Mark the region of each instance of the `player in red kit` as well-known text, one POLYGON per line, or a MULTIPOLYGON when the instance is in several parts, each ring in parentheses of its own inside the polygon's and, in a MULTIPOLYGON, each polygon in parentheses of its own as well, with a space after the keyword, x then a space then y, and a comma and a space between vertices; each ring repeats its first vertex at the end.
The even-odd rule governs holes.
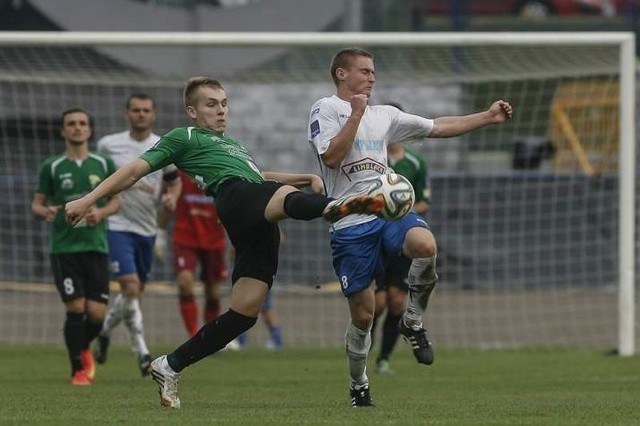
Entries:
MULTIPOLYGON (((180 171, 180 178, 182 182, 182 193, 177 202, 175 223, 173 233, 173 261, 179 289, 179 307, 186 328, 190 336, 195 335, 199 328, 198 317, 198 308, 194 294, 195 275, 199 264, 200 268, 200 278, 203 283, 205 292, 204 312, 203 321, 207 322, 218 317, 220 312, 220 284, 228 278, 225 232, 223 226, 219 223, 217 211, 211 197, 206 195, 204 191, 198 187, 194 180, 180 171)), ((162 222, 164 226, 168 220, 168 214, 164 214, 162 222)))

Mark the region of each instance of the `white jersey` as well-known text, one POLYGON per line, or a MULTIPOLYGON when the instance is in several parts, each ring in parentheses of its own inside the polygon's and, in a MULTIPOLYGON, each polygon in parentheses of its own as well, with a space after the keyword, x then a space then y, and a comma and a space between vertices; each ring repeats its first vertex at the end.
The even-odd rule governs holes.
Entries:
MULTIPOLYGON (((329 148, 331 141, 341 130, 351 115, 351 104, 335 96, 320 99, 312 107, 309 120, 309 141, 319 158, 322 175, 328 196, 336 198, 363 192, 369 187, 369 180, 387 172, 387 144, 394 142, 402 142, 427 137, 430 133, 434 124, 433 120, 405 113, 394 107, 387 105, 367 106, 358 128, 351 152, 343 160, 339 167, 332 169, 326 167, 320 157, 329 148)), ((374 220, 375 216, 366 215, 351 215, 333 224, 335 230, 374 220)))
MULTIPOLYGON (((161 170, 148 174, 131 187, 120 194, 120 210, 115 214, 108 217, 108 224, 109 230, 132 232, 144 236, 154 236, 157 231, 157 220, 159 201, 163 183, 163 175, 173 173, 177 170, 173 164, 161 170)), ((152 147, 160 139, 158 135, 152 133, 145 141, 138 141, 132 138, 129 131, 125 131, 105 136, 98 141, 98 151, 111 157, 118 168, 135 159, 152 147)))

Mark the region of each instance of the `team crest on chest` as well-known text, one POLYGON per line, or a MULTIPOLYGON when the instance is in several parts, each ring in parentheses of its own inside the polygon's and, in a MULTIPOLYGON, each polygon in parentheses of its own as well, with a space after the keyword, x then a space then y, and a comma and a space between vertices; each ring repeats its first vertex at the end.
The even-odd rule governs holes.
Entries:
POLYGON ((69 190, 73 188, 74 187, 74 183, 72 179, 70 178, 63 178, 60 185, 63 190, 69 190))

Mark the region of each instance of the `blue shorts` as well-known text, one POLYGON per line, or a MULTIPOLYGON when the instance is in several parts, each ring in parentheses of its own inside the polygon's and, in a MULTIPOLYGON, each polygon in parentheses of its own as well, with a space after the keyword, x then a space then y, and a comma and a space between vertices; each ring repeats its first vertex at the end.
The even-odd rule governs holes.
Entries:
POLYGON ((111 262, 111 271, 113 276, 117 278, 121 276, 137 273, 139 278, 142 283, 148 281, 153 257, 153 250, 155 242, 155 236, 143 236, 132 232, 116 231, 108 231, 109 255, 111 262))
POLYGON ((401 220, 392 222, 379 219, 335 231, 331 236, 331 243, 334 269, 337 275, 343 294, 347 296, 367 289, 375 279, 383 276, 385 259, 390 261, 403 259, 402 248, 406 234, 412 227, 430 228, 424 219, 412 211, 401 220))

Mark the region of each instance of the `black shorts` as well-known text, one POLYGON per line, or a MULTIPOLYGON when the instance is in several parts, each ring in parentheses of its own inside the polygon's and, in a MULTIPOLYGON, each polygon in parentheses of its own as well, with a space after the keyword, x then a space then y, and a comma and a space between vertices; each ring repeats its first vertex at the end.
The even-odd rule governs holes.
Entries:
POLYGON ((232 276, 232 284, 242 277, 247 277, 257 279, 266 283, 271 287, 277 270, 280 238, 280 231, 277 223, 268 223, 264 217, 264 213, 267 205, 275 193, 283 184, 278 182, 270 181, 259 183, 252 183, 236 178, 223 182, 218 191, 215 201, 219 218, 224 227, 235 250, 235 261, 232 276))
POLYGON ((63 302, 67 302, 79 298, 83 298, 107 304, 109 297, 109 266, 108 255, 104 253, 92 252, 81 252, 79 253, 65 253, 51 254, 50 258, 56 286, 63 302))
POLYGON ((385 290, 390 286, 396 287, 406 292, 409 290, 407 279, 411 263, 411 259, 402 256, 401 258, 395 258, 393 261, 385 260, 384 272, 383 276, 376 278, 376 292, 385 290))

